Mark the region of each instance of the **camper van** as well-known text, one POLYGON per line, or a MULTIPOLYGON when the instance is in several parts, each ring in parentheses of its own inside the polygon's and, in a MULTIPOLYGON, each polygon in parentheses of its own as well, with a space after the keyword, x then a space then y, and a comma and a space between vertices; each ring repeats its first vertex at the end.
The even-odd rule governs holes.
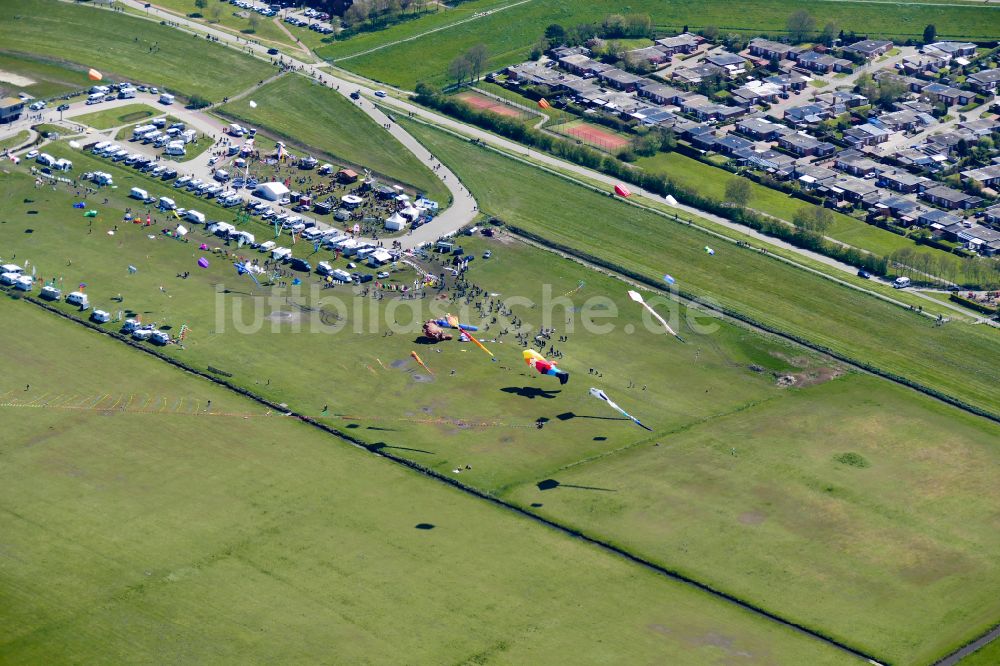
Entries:
POLYGON ((288 248, 282 247, 276 247, 271 252, 272 259, 279 261, 283 261, 288 259, 292 255, 292 251, 288 248))
POLYGON ((146 190, 136 187, 132 187, 128 197, 139 200, 144 200, 148 197, 148 193, 146 190))
POLYGON ((184 187, 191 182, 192 178, 189 174, 178 178, 174 183, 174 188, 180 188, 184 187))
POLYGON ((142 142, 145 144, 153 143, 163 137, 163 133, 155 129, 148 133, 144 134, 141 138, 142 142))
POLYGON ((43 152, 36 157, 36 162, 45 166, 50 166, 55 162, 55 158, 48 154, 43 152))
POLYGON ((170 141, 166 146, 164 150, 164 155, 183 156, 187 153, 186 152, 183 141, 170 141))
POLYGON ((39 294, 42 299, 52 301, 58 301, 61 297, 61 290, 54 286, 50 285, 45 285, 42 289, 39 294))
POLYGON ((907 277, 897 277, 893 283, 893 287, 899 289, 905 288, 911 286, 911 279, 907 277))
POLYGON ((149 340, 154 344, 161 345, 165 345, 169 344, 171 340, 169 335, 166 331, 156 330, 151 333, 149 340))
POLYGON ((51 165, 53 169, 61 171, 67 171, 72 170, 73 164, 70 160, 63 158, 59 158, 51 165))
POLYGON ((107 312, 99 309, 95 309, 90 316, 90 320, 96 323, 101 324, 109 322, 111 319, 111 315, 107 312))
POLYGON ((268 252, 274 248, 276 244, 273 240, 269 240, 260 244, 257 251, 264 252, 268 252))
POLYGON ((20 273, 7 272, 3 272, 0 276, 0 284, 7 285, 14 285, 20 277, 20 273))
POLYGON ((199 211, 193 210, 188 210, 185 216, 187 220, 195 223, 204 224, 206 219, 205 215, 199 211))
POLYGON ((119 89, 118 98, 121 99, 131 99, 135 98, 136 94, 136 89, 130 86, 124 86, 119 89))
POLYGON ((100 154, 108 147, 113 144, 108 141, 102 141, 93 146, 91 150, 92 154, 100 154))
POLYGON ((137 140, 142 138, 148 134, 152 132, 156 131, 156 127, 150 123, 145 125, 140 125, 134 128, 132 138, 133 140, 137 140))
POLYGON ((160 96, 159 101, 161 104, 168 105, 172 104, 175 100, 175 96, 171 94, 167 93, 162 93, 160 96))
POLYGON ((97 104, 103 101, 104 97, 103 93, 93 93, 88 96, 88 98, 85 104, 90 105, 97 104))
POLYGON ((23 275, 18 277, 14 284, 14 288, 18 290, 26 291, 30 291, 33 287, 34 282, 34 278, 30 276, 23 275))
POLYGON ((78 306, 81 310, 85 310, 89 308, 89 297, 83 292, 75 291, 77 292, 71 292, 66 298, 66 303, 71 305, 78 306))
POLYGON ((2 266, 0 266, 0 272, 5 273, 11 273, 19 275, 23 272, 23 269, 19 266, 15 264, 5 264, 2 266))
POLYGON ((170 198, 166 197, 161 197, 158 201, 158 207, 162 210, 174 210, 176 207, 175 201, 170 198))
POLYGON ((149 328, 144 328, 140 327, 133 330, 131 334, 132 338, 139 341, 149 340, 153 334, 153 330, 149 328))

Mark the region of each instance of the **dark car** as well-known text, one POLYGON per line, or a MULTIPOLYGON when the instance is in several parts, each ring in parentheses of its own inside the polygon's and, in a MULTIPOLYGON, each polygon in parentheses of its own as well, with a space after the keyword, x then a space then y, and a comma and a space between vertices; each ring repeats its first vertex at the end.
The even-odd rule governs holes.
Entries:
POLYGON ((278 55, 279 52, 277 48, 270 48, 266 51, 268 55, 278 55))
POLYGON ((360 99, 360 91, 355 91, 351 93, 350 94, 350 98, 354 100, 356 100, 360 99))
POLYGON ((177 171, 174 169, 169 169, 163 173, 161 177, 162 180, 170 180, 177 177, 177 171))
POLYGON ((858 271, 857 275, 862 278, 865 279, 869 279, 873 276, 867 271, 862 269, 858 271))
POLYGON ((289 264, 292 269, 305 272, 311 272, 312 270, 310 263, 303 259, 294 257, 290 259, 289 264))
POLYGON ((60 112, 67 110, 70 108, 70 104, 62 104, 58 106, 56 110, 60 112))

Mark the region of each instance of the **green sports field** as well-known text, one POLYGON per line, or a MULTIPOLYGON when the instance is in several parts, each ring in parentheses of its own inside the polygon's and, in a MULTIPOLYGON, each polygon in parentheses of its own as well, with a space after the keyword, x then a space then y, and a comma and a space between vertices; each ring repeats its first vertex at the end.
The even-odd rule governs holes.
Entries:
POLYGON ((141 103, 136 103, 119 107, 73 116, 70 119, 93 128, 104 130, 128 124, 135 124, 152 117, 162 115, 166 112, 141 103))
POLYGON ((123 14, 85 6, 39 0, 1 0, 0 5, 0 48, 10 54, 30 54, 64 63, 78 74, 76 88, 84 88, 90 85, 86 75, 88 67, 98 69, 109 79, 124 78, 169 89, 188 96, 197 94, 214 101, 243 90, 274 72, 268 64, 245 56, 236 51, 149 21, 123 14))
POLYGON ((717 600, 367 454, 291 419, 265 415, 262 407, 24 303, 0 299, 4 327, 0 418, 4 429, 0 493, 3 563, 0 573, 0 660, 6 663, 181 661, 185 662, 334 661, 346 663, 391 662, 403 654, 415 662, 605 663, 610 660, 703 664, 739 656, 742 663, 854 663, 832 649, 717 600), (117 404, 103 395, 129 396, 117 404))
MULTIPOLYGON (((190 326, 184 348, 166 352, 198 369, 210 366, 234 374, 230 381, 300 411, 322 417, 332 426, 376 447, 542 512, 801 623, 892 661, 930 658, 974 635, 996 615, 997 572, 982 555, 997 546, 990 528, 996 428, 881 381, 846 372, 843 366, 790 345, 726 324, 704 336, 693 328, 718 323, 677 309, 684 345, 647 330, 619 282, 510 239, 462 239, 470 254, 492 249, 493 258, 474 262, 471 279, 490 293, 541 303, 546 286, 554 297, 574 292, 565 307, 585 307, 616 327, 610 335, 581 329, 582 314, 557 307, 550 323, 569 335, 561 365, 573 374, 567 387, 526 371, 514 340, 491 328, 480 335, 499 357, 495 364, 474 348, 457 342, 417 345, 415 332, 390 334, 370 322, 419 322, 433 310, 430 302, 415 317, 406 301, 359 299, 347 288, 318 293, 263 287, 268 300, 251 299, 258 290, 247 278, 238 279, 225 257, 209 254, 210 269, 197 269, 198 243, 221 244, 197 230, 187 245, 119 221, 129 185, 120 167, 109 166, 120 186, 100 208, 93 228, 71 208, 72 192, 34 189, 24 175, 7 176, 3 206, 12 212, 0 230, 0 246, 70 286, 86 281, 95 307, 136 313, 173 331, 190 326), (588 386, 599 386, 656 430, 648 434, 586 395, 588 386), (848 529, 878 542, 880 554, 838 538, 848 529), (915 602, 929 584, 943 599, 932 606, 915 602), (432 379, 407 357, 415 349, 436 374, 432 379), (857 469, 833 458, 859 454, 870 466, 857 469), (324 312, 343 316, 341 333, 331 333, 324 312), (795 375, 799 388, 780 389, 775 376, 795 375), (740 550, 724 549, 742 530, 748 530, 740 550), (817 588, 830 600, 820 608, 814 603, 817 588), (857 605, 878 590, 878 604, 857 605), (681 478, 670 484, 673 461, 681 478), (918 546, 922 560, 907 560, 918 546), (562 317, 575 319, 571 332, 562 317)), ((534 328, 546 323, 538 308, 519 304, 514 311, 534 328)), ((135 402, 125 387, 106 390, 112 402, 135 402)), ((441 301, 439 311, 469 309, 460 301, 441 301)), ((149 394, 155 405, 174 406, 177 398, 149 394)), ((389 280, 406 284, 414 273, 400 270, 389 280)), ((295 253, 307 257, 313 248, 300 242, 295 253)), ((222 211, 198 204, 211 218, 222 211)), ((442 142, 435 154, 452 157, 442 142)), ((670 303, 652 300, 666 314, 670 303)), ((90 168, 82 154, 77 169, 90 168)), ((264 224, 251 227, 263 238, 264 224)))
POLYGON ((250 108, 247 99, 232 102, 219 109, 222 114, 263 129, 294 144, 321 151, 333 158, 344 160, 359 169, 368 168, 387 177, 410 185, 444 204, 450 195, 439 179, 408 150, 340 93, 313 83, 304 76, 286 75, 253 92, 251 99, 257 103, 257 109, 250 108))
POLYGON ((649 13, 659 31, 679 31, 684 25, 693 31, 713 24, 722 32, 783 35, 789 15, 801 8, 812 13, 820 27, 832 21, 842 29, 876 37, 919 38, 926 24, 934 24, 940 38, 993 40, 1000 25, 1000 8, 976 3, 907 3, 832 1, 819 3, 802 0, 753 0, 742 3, 736 14, 728 0, 676 0, 669 3, 647 0, 629 3, 628 7, 606 0, 579 3, 568 0, 531 0, 523 3, 470 2, 462 5, 465 15, 438 14, 324 46, 316 52, 337 65, 376 80, 412 89, 418 81, 445 82, 448 64, 460 53, 481 42, 487 46, 490 56, 488 68, 496 69, 526 59, 547 25, 554 23, 569 26, 598 22, 610 13, 649 13), (493 12, 471 20, 469 14, 493 10, 493 12))

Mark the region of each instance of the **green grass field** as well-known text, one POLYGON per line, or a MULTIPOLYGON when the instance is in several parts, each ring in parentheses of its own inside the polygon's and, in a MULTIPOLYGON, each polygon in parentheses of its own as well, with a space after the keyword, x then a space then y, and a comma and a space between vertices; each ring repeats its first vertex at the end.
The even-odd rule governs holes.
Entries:
POLYGON ((745 313, 762 322, 933 387, 998 413, 1000 406, 995 387, 1000 379, 1000 367, 978 361, 996 352, 997 331, 955 322, 939 328, 923 317, 821 279, 753 252, 733 247, 709 257, 701 248, 715 240, 699 231, 595 193, 585 192, 561 179, 424 126, 405 121, 405 125, 443 161, 449 164, 475 194, 482 209, 557 242, 581 249, 658 279, 669 271, 692 293, 700 294, 745 313))
MULTIPOLYGON (((415 334, 370 332, 369 321, 423 321, 404 301, 358 299, 346 288, 316 294, 265 288, 271 299, 251 302, 254 286, 215 255, 208 270, 196 269, 197 243, 221 244, 197 231, 186 245, 119 222, 130 182, 115 172, 118 191, 103 192, 89 204, 101 210, 92 234, 85 219, 69 212, 72 192, 33 189, 26 175, 9 175, 2 190, 8 223, 0 226, 0 248, 32 261, 41 276, 58 275, 66 286, 86 281, 95 306, 137 312, 147 321, 193 329, 184 348, 167 351, 199 369, 210 365, 233 373, 232 382, 316 416, 328 404, 330 425, 446 474, 507 497, 633 549, 657 561, 901 663, 966 639, 995 613, 996 576, 982 556, 997 545, 990 529, 996 429, 878 380, 852 374, 827 382, 840 366, 784 343, 724 324, 712 335, 695 334, 683 308, 677 311, 687 346, 648 332, 618 281, 510 240, 462 239, 470 254, 492 249, 494 258, 474 261, 473 281, 491 293, 541 302, 547 282, 556 297, 587 281, 571 304, 578 308, 590 297, 593 311, 613 313, 614 335, 593 333, 565 326, 567 311, 558 307, 550 324, 570 334, 562 364, 574 377, 566 387, 523 370, 519 346, 491 329, 480 334, 500 359, 495 365, 474 348, 451 341, 434 347, 414 343, 415 334), (657 430, 649 434, 608 412, 585 393, 590 385, 600 386, 657 430), (718 541, 746 526, 734 516, 765 514, 738 553, 695 536, 714 529, 718 541), (345 331, 326 336, 309 325, 309 311, 341 312, 345 331), (670 486, 654 470, 677 460, 700 474, 670 486), (672 507, 686 505, 706 524, 678 536, 672 507), (860 545, 835 541, 847 526, 878 541, 880 556, 860 545), (872 466, 846 469, 829 459, 844 453, 860 453, 872 466), (799 375, 808 386, 792 390, 778 388, 772 373, 799 375), (437 374, 432 381, 406 357, 414 348, 437 374), (932 606, 921 602, 922 580, 943 597, 932 606), (568 485, 539 495, 535 484, 550 477, 568 485), (251 334, 254 317, 288 313, 251 334), (730 553, 729 570, 721 570, 713 548, 730 553), (875 593, 879 592, 877 607, 856 602, 875 593), (600 477, 603 483, 576 482, 576 475, 600 477), (816 589, 822 589, 827 603, 816 607, 816 589), (921 546, 922 561, 903 551, 921 546), (532 424, 542 416, 550 421, 541 431, 532 424), (173 277, 185 269, 193 272, 187 281, 173 277), (935 494, 947 486, 948 501, 935 494)), ((546 323, 539 309, 518 305, 514 311, 535 327, 546 323)), ((599 216, 603 210, 581 190, 577 195, 599 216)), ((459 311, 463 303, 440 302, 439 311, 459 311)), ((400 271, 392 279, 407 283, 414 274, 400 271)), ((312 247, 300 242, 296 253, 308 257, 312 247)), ((77 155, 77 169, 90 169, 85 156, 77 155)), ((449 160, 447 145, 435 153, 449 160)), ((670 304, 654 299, 661 312, 670 304)))
POLYGON ((511 514, 373 457, 291 419, 265 415, 259 406, 26 304, 0 299, 0 316, 32 331, 31 337, 4 327, 0 419, 4 430, 0 492, 5 563, 0 573, 0 658, 6 663, 181 661, 190 662, 312 661, 391 662, 401 657, 422 663, 606 661, 705 663, 739 656, 741 663, 854 663, 823 645, 511 514))
MULTIPOLYGON (((192 0, 158 0, 155 4, 159 7, 176 13, 185 16, 194 12, 200 12, 204 17, 200 19, 193 19, 213 27, 222 29, 263 42, 268 46, 294 46, 293 41, 268 18, 249 11, 257 20, 257 28, 252 34, 243 32, 250 29, 249 20, 235 14, 248 12, 232 5, 215 0, 204 10, 197 10, 192 0), (214 17, 211 10, 216 6, 221 10, 217 21, 214 17)), ((161 16, 163 12, 158 11, 150 15, 161 16)))
MULTIPOLYGON (((727 182, 735 176, 727 171, 707 165, 692 158, 676 153, 660 153, 654 156, 637 160, 636 165, 652 172, 663 173, 682 186, 719 201, 726 201, 725 190, 727 182)), ((913 241, 840 213, 833 213, 833 223, 825 235, 847 244, 885 256, 900 248, 909 247, 920 253, 925 253, 935 256, 946 256, 950 259, 955 256, 937 249, 915 245, 913 241)), ((816 207, 811 204, 792 198, 782 192, 751 182, 752 195, 749 207, 790 222, 798 210, 803 208, 812 209, 816 207)))
POLYGON ((960 662, 962 666, 995 666, 995 664, 1000 663, 1000 641, 994 640, 994 641, 964 659, 960 662))
POLYGON ((286 75, 254 92, 251 98, 259 105, 253 110, 245 99, 222 106, 219 110, 224 115, 266 130, 296 145, 318 150, 332 158, 342 160, 358 168, 368 168, 387 177, 410 185, 443 203, 450 201, 448 191, 426 166, 340 93, 313 83, 307 78, 296 75, 286 75))
POLYGON ((0 140, 0 151, 2 151, 19 146, 27 140, 30 136, 29 130, 22 130, 11 136, 0 140))
POLYGON ((58 96, 81 89, 85 85, 81 79, 80 72, 23 54, 12 54, 0 51, 0 72, 11 74, 28 79, 32 83, 22 82, 14 83, 0 73, 0 88, 11 94, 23 92, 42 99, 58 96))
POLYGON ((70 119, 96 129, 103 130, 130 124, 136 124, 148 118, 164 115, 166 112, 141 103, 135 103, 119 107, 73 116, 70 119))
MULTIPOLYGON (((545 26, 556 23, 566 26, 601 21, 607 14, 625 11, 620 4, 604 0, 583 3, 566 0, 535 0, 398 44, 392 43, 459 21, 459 15, 435 15, 321 47, 317 53, 345 68, 382 82, 413 89, 417 81, 445 82, 448 64, 459 54, 478 43, 486 44, 490 55, 488 67, 495 69, 526 59, 532 47, 541 37, 545 26), (376 52, 350 57, 385 44, 394 44, 376 52)), ((679 31, 685 24, 693 31, 712 24, 724 32, 784 34, 787 18, 798 9, 810 10, 820 27, 831 21, 844 30, 878 36, 919 39, 926 24, 934 23, 941 38, 994 39, 1000 19, 1000 8, 982 5, 843 2, 812 3, 805 0, 754 0, 743 4, 737 14, 728 0, 677 0, 666 5, 654 0, 639 0, 628 5, 629 12, 649 13, 658 31, 679 31)), ((496 2, 462 4, 466 14, 498 6, 496 2)))
POLYGON ((64 62, 79 73, 75 88, 89 87, 86 71, 91 67, 100 71, 109 79, 124 78, 174 90, 186 95, 198 94, 214 101, 243 90, 269 75, 273 70, 268 64, 247 57, 239 52, 146 20, 119 13, 82 6, 33 0, 3 0, 0 4, 0 45, 9 53, 27 53, 64 62))

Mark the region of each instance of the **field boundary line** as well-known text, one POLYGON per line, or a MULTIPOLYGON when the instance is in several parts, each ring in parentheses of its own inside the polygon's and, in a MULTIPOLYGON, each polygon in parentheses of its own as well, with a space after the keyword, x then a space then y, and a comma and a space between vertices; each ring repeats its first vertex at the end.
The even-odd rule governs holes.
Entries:
POLYGON ((20 299, 55 314, 69 321, 123 343, 135 350, 161 360, 183 371, 225 388, 268 408, 276 413, 299 420, 306 425, 316 428, 355 447, 376 455, 469 495, 480 499, 565 535, 577 539, 646 569, 669 580, 690 586, 724 602, 818 641, 849 655, 879 666, 883 663, 864 651, 825 634, 821 631, 796 622, 739 597, 636 554, 614 544, 575 528, 533 513, 513 503, 480 489, 470 486, 411 460, 388 452, 384 444, 370 444, 315 419, 273 402, 225 379, 196 368, 159 350, 141 344, 116 331, 107 330, 30 296, 20 299))
POLYGON ((431 34, 477 20, 491 16, 494 14, 533 1, 531 0, 519 0, 508 5, 483 12, 464 19, 405 38, 382 44, 375 47, 338 58, 332 59, 331 62, 338 62, 351 59, 362 56, 403 43, 415 40, 431 34))

